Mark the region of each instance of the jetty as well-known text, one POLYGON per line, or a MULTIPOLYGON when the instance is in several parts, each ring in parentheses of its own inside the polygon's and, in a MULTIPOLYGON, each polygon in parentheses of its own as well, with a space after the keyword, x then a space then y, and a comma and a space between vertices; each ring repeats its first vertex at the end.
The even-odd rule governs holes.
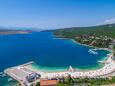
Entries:
POLYGON ((19 66, 12 67, 5 70, 4 73, 5 73, 14 79, 18 81, 21 85, 22 86, 31 86, 32 84, 36 84, 36 82, 38 82, 41 75, 33 71, 27 69, 24 67, 30 65, 34 62, 30 62, 19 66))

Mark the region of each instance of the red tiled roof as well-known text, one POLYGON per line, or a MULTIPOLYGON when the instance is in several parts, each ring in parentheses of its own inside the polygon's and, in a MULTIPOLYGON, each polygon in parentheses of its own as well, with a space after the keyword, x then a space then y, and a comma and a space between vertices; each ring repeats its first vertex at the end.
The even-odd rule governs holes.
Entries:
POLYGON ((56 86, 57 82, 57 80, 40 80, 40 86, 56 86))

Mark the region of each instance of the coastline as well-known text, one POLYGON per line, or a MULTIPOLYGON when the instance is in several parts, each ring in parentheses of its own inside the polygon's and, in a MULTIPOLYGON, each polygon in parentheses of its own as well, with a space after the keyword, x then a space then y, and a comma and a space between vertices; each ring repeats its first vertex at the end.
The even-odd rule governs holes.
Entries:
POLYGON ((111 54, 113 51, 107 48, 102 48, 91 46, 92 45, 82 44, 80 43, 71 38, 60 38, 57 37, 53 39, 62 39, 66 40, 64 39, 71 40, 73 42, 78 44, 84 46, 91 48, 93 48, 97 50, 105 50, 110 52, 111 54))
POLYGON ((71 41, 80 45, 84 46, 98 50, 105 50, 109 52, 110 53, 106 55, 108 56, 103 57, 102 59, 97 62, 99 62, 99 66, 88 68, 87 67, 81 68, 77 68, 75 67, 76 70, 80 70, 80 71, 84 70, 89 71, 87 70, 92 70, 93 68, 93 70, 101 68, 105 66, 106 65, 102 62, 108 61, 107 60, 109 57, 109 55, 113 54, 113 51, 107 48, 102 48, 91 46, 92 45, 82 44, 80 43, 71 38, 65 38, 61 37, 63 38, 57 36, 53 34, 55 37, 54 39, 58 39, 62 40, 60 39, 65 40, 71 40, 71 41), (100 67, 100 65, 101 65, 101 66, 100 67))
MULTIPOLYGON (((60 72, 67 72, 68 67, 66 70, 66 67, 64 71, 62 67, 62 71, 60 68, 60 71, 56 70, 52 72, 45 70, 44 71, 44 72, 40 70, 40 68, 38 69, 34 68, 36 69, 31 68, 30 65, 26 64, 25 66, 25 64, 23 65, 15 66, 15 67, 11 67, 11 69, 14 68, 13 69, 17 68, 16 69, 19 67, 23 67, 22 66, 32 71, 34 71, 38 73, 39 73, 45 77, 47 76, 50 77, 49 75, 50 75, 50 72, 52 76, 52 73, 59 73, 60 75, 60 72), (45 71, 45 73, 49 73, 48 74, 44 74, 45 71)), ((75 68, 76 72, 76 73, 81 72, 85 73, 83 72, 93 71, 103 68, 105 66, 107 65, 104 65, 103 67, 97 68, 91 69, 93 68, 89 69, 91 68, 87 69, 88 68, 81 70, 79 68, 75 68)), ((75 40, 72 39, 68 39, 71 40, 78 44, 78 41, 77 43, 75 40)), ((91 46, 80 44, 79 42, 79 44, 85 46, 89 47, 91 46)), ((110 57, 108 56, 106 60, 110 57)), ((102 49, 100 50, 104 50, 106 49, 102 49)), ((67 39, 69 38, 64 38, 67 39)), ((59 37, 59 39, 60 39, 60 38, 59 37)), ((62 38, 61 37, 61 39, 62 39, 62 38)), ((105 57, 104 56, 104 58, 105 58, 105 57)), ((41 65, 41 67, 42 67, 42 66, 41 65)), ((10 69, 10 68, 9 67, 9 69, 10 69)))
MULTIPOLYGON (((31 67, 34 62, 33 61, 31 62, 26 63, 21 65, 12 67, 5 70, 4 71, 5 75, 6 74, 17 81, 23 86, 24 86, 24 83, 22 82, 26 82, 26 78, 25 77, 29 75, 27 74, 36 73, 41 75, 40 79, 52 79, 57 78, 68 77, 66 76, 71 75, 71 77, 78 78, 86 78, 84 77, 93 78, 105 78, 113 76, 115 76, 115 61, 112 59, 113 55, 114 54, 110 54, 109 56, 108 54, 108 59, 107 59, 105 64, 104 67, 98 69, 92 70, 81 70, 83 71, 77 70, 75 69, 70 66, 71 67, 69 67, 64 71, 60 70, 62 71, 51 71, 53 72, 46 71, 42 71, 39 69, 33 68, 31 67)), ((32 83, 26 83, 29 85, 32 83)), ((35 80, 34 82, 36 82, 35 80)))
MULTIPOLYGON (((85 72, 95 70, 97 70, 102 68, 106 65, 106 60, 107 62, 109 58, 110 60, 110 55, 112 55, 112 53, 109 53, 106 58, 105 56, 103 60, 99 60, 98 62, 99 64, 97 66, 93 67, 81 67, 83 68, 74 67, 75 70, 81 72, 85 72), (104 61, 105 63, 103 63, 104 61)), ((57 67, 53 68, 49 67, 43 67, 36 64, 34 65, 27 66, 33 69, 38 70, 42 72, 54 72, 67 71, 68 68, 66 67, 57 67)), ((34 64, 34 63, 33 62, 33 64, 34 64)))
POLYGON ((115 62, 113 59, 112 61, 113 54, 110 54, 105 64, 105 66, 99 69, 91 70, 87 70, 83 71, 83 70, 81 71, 73 69, 75 68, 69 67, 67 70, 63 71, 54 71, 56 72, 41 71, 40 69, 32 68, 30 62, 25 64, 9 68, 4 71, 5 73, 12 77, 14 77, 14 79, 18 80, 19 77, 19 81, 21 77, 22 79, 30 72, 31 74, 31 72, 35 72, 41 75, 43 79, 44 78, 56 78, 58 76, 62 77, 63 76, 65 77, 69 74, 74 77, 91 77, 89 78, 98 77, 104 77, 108 76, 106 77, 110 76, 114 71, 115 73, 115 62), (19 71, 19 73, 17 73, 14 71, 19 71), (23 71, 24 73, 23 78, 22 77, 23 71), (16 73, 16 76, 14 76, 15 74, 16 73), (26 72, 27 74, 25 74, 26 72))
MULTIPOLYGON (((97 65, 95 67, 83 67, 83 68, 77 68, 77 67, 75 67, 76 70, 80 70, 81 71, 81 70, 91 70, 92 68, 93 70, 98 69, 104 66, 104 65, 97 65)), ((77 42, 74 39, 69 39, 69 38, 56 38, 56 37, 53 37, 53 39, 67 39, 67 40, 71 40, 73 42, 84 46, 91 47, 88 45, 81 44, 77 42)), ((58 71, 58 69, 60 70, 66 70, 67 67, 65 68, 65 67, 62 67, 60 68, 59 67, 57 68, 55 67, 55 68, 53 68, 54 70, 58 71)), ((102 61, 105 60, 105 58, 107 59, 108 57, 102 57, 102 59, 98 61, 102 61), (103 59, 104 58, 104 59, 103 59)), ((50 67, 48 68, 47 66, 46 69, 50 69, 50 67)), ((105 50, 105 49, 100 49, 100 50, 105 50)), ((98 63, 101 64, 101 63, 98 63)), ((42 66, 40 67, 41 68, 42 66)), ((99 49, 99 48, 98 48, 99 49)), ((39 66, 39 65, 38 66, 39 66)), ((52 69, 52 68, 51 68, 52 69)), ((44 69, 43 70, 44 70, 44 69)), ((46 71, 46 70, 45 70, 46 71)))
POLYGON ((113 51, 107 48, 102 48, 91 46, 92 45, 82 44, 80 43, 71 38, 57 37, 59 36, 53 35, 56 37, 53 39, 62 39, 67 40, 65 39, 69 40, 73 41, 73 42, 78 44, 81 45, 88 47, 93 48, 100 50, 106 50, 110 52, 111 52, 113 51))
MULTIPOLYGON (((48 67, 43 67, 36 64, 35 65, 27 66, 33 69, 39 70, 43 72, 54 72, 67 71, 68 67, 52 67, 54 68, 48 67)), ((87 71, 99 69, 105 66, 103 65, 105 64, 100 64, 102 63, 99 64, 94 67, 81 67, 83 68, 74 67, 75 70, 80 71, 87 71)))
POLYGON ((106 50, 110 52, 111 52, 113 51, 107 48, 103 48, 95 47, 90 45, 84 44, 82 44, 78 42, 73 39, 69 39, 76 43, 80 45, 86 46, 87 47, 94 48, 100 50, 106 50))

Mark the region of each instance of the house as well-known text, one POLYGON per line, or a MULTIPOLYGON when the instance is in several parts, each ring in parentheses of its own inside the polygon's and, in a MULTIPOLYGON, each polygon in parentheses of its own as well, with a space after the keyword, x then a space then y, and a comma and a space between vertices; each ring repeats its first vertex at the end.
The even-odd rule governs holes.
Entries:
POLYGON ((33 73, 29 74, 27 77, 26 75, 26 79, 30 84, 30 82, 34 82, 35 80, 40 78, 41 76, 41 75, 36 73, 33 73))

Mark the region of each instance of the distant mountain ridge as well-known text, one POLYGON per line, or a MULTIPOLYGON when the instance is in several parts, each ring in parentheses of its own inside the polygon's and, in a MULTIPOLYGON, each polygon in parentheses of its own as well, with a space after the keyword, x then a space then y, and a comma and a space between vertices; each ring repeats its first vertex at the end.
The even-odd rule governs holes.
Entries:
POLYGON ((30 30, 22 30, 9 28, 4 27, 0 27, 0 35, 4 35, 13 34, 27 34, 33 32, 30 30))
POLYGON ((105 35, 110 37, 115 38, 115 24, 107 24, 105 25, 92 26, 86 27, 76 27, 66 28, 58 29, 53 31, 55 35, 61 36, 64 37, 64 36, 67 37, 73 37, 77 35, 80 35, 90 33, 98 35, 106 36, 105 35))

